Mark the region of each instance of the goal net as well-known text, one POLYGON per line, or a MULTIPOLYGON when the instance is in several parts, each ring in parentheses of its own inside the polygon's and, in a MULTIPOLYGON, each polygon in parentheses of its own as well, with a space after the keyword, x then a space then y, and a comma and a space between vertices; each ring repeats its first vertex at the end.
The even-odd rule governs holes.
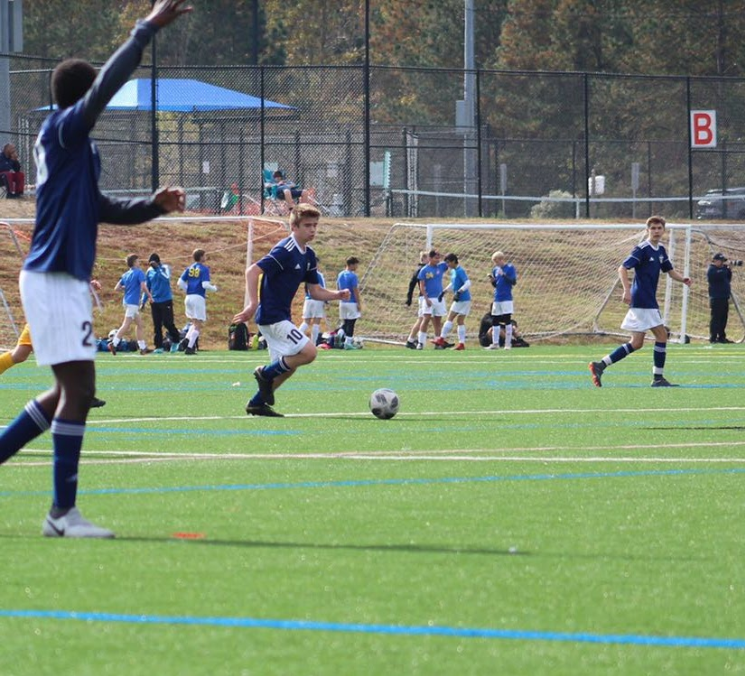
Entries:
MULTIPOLYGON (((636 244, 645 238, 645 227, 639 224, 593 225, 461 224, 418 224, 398 223, 393 225, 375 254, 360 283, 364 304, 363 332, 368 339, 403 341, 416 317, 418 289, 411 307, 405 305, 408 286, 419 260, 420 252, 434 247, 444 255, 454 252, 471 279, 473 300, 471 314, 466 323, 470 341, 476 338, 481 317, 490 310, 494 292, 487 275, 492 270, 491 254, 502 250, 517 269, 518 281, 514 290, 516 319, 522 334, 537 340, 574 335, 628 335, 619 327, 628 307, 621 302, 621 288, 616 270, 636 244)), ((721 251, 730 259, 745 258, 745 226, 686 225, 668 224, 664 243, 676 269, 694 279, 691 289, 663 275, 657 292, 663 318, 674 339, 708 338, 709 309, 706 271, 714 252, 721 251)), ((734 299, 727 331, 734 340, 745 339, 745 326, 739 301, 745 291, 745 268, 734 268, 732 290, 734 299)))

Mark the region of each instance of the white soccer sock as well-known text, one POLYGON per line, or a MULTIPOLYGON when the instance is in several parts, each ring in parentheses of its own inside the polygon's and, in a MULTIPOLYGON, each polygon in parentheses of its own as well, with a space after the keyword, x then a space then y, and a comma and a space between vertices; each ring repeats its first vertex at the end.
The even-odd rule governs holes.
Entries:
POLYGON ((460 343, 464 344, 466 339, 466 329, 465 325, 458 325, 457 329, 458 339, 459 343, 460 343))
POLYGON ((440 338, 445 339, 450 332, 453 326, 453 325, 452 321, 448 320, 444 323, 442 329, 440 338))
POLYGON ((511 323, 506 325, 505 332, 505 346, 504 344, 505 349, 511 349, 512 336, 513 332, 513 327, 511 323))
POLYGON ((427 344, 426 343, 427 337, 427 333, 425 332, 421 332, 421 330, 418 334, 418 342, 423 345, 427 344))
POLYGON ((141 350, 145 350, 147 348, 147 344, 144 340, 141 340, 137 341, 138 346, 141 350))
POLYGON ((303 321, 301 325, 298 328, 302 333, 306 333, 309 327, 308 323, 305 321, 303 321))
POLYGON ((198 330, 192 326, 187 334, 188 346, 189 348, 193 348, 200 334, 199 330, 198 330))
POLYGON ((318 342, 317 341, 320 331, 320 325, 316 324, 313 324, 311 328, 311 338, 314 345, 318 342))

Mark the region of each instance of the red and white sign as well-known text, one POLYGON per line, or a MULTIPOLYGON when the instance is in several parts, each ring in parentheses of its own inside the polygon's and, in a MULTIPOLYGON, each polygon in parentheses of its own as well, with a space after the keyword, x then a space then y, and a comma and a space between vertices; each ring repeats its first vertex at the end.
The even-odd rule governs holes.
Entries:
POLYGON ((715 148, 717 145, 717 135, 716 110, 692 110, 690 114, 691 134, 691 148, 715 148))

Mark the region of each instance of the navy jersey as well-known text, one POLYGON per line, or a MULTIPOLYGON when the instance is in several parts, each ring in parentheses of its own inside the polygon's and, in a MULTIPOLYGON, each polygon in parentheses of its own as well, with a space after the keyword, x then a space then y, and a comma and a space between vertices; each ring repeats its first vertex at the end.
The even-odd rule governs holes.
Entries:
MULTIPOLYGON (((325 278, 321 272, 317 270, 318 282, 322 288, 326 288, 325 278)), ((306 283, 305 290, 305 298, 311 300, 312 300, 308 286, 306 283)))
POLYGON ((623 267, 629 270, 634 269, 635 274, 631 290, 631 302, 630 307, 641 309, 659 309, 656 298, 656 294, 660 273, 673 270, 673 266, 663 245, 659 244, 656 249, 647 239, 637 246, 623 263, 623 267))
POLYGON ((289 236, 281 241, 265 256, 257 264, 263 272, 260 291, 260 299, 255 318, 257 325, 269 325, 285 320, 291 320, 291 303, 301 283, 319 284, 315 251, 308 245, 303 252, 293 236, 289 236))
POLYGON ((148 22, 139 22, 128 41, 110 58, 85 96, 73 106, 53 112, 43 123, 35 144, 34 152, 37 166, 36 193, 37 210, 35 227, 29 254, 24 263, 24 269, 39 272, 65 272, 78 279, 86 281, 90 279, 95 259, 97 231, 100 219, 115 223, 142 222, 161 214, 149 198, 127 201, 112 200, 101 195, 98 188, 101 165, 96 147, 89 137, 97 118, 120 87, 124 84, 140 62, 143 50, 158 29, 148 22))
POLYGON ((198 262, 196 262, 184 270, 181 276, 181 280, 186 283, 186 295, 195 295, 206 296, 206 290, 203 285, 203 282, 210 282, 210 271, 209 267, 198 262))
POLYGON ((517 283, 517 273, 515 268, 512 264, 508 263, 501 267, 502 275, 497 274, 500 270, 500 266, 495 266, 492 271, 492 276, 495 281, 494 302, 513 301, 512 288, 517 283))

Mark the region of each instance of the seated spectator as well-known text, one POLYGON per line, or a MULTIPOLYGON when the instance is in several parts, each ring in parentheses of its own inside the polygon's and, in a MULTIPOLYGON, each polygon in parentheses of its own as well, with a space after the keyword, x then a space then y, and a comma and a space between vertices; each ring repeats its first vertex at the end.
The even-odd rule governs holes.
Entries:
POLYGON ((8 198, 18 198, 23 195, 25 184, 25 174, 21 171, 21 167, 15 146, 11 143, 6 143, 3 147, 0 157, 0 180, 6 188, 6 193, 8 198))
POLYGON ((308 202, 308 191, 302 189, 295 183, 287 179, 283 171, 278 170, 273 173, 271 187, 273 195, 275 199, 284 200, 288 205, 292 205, 296 199, 300 202, 308 202))
MULTIPOLYGON (((491 313, 486 313, 482 318, 479 330, 479 342, 482 347, 489 347, 492 343, 492 336, 493 330, 491 318, 491 313)), ((511 322, 513 327, 512 348, 526 347, 530 346, 528 342, 524 340, 518 329, 517 322, 513 319, 511 322)), ((505 337, 504 330, 500 329, 499 346, 504 348, 505 337)))

